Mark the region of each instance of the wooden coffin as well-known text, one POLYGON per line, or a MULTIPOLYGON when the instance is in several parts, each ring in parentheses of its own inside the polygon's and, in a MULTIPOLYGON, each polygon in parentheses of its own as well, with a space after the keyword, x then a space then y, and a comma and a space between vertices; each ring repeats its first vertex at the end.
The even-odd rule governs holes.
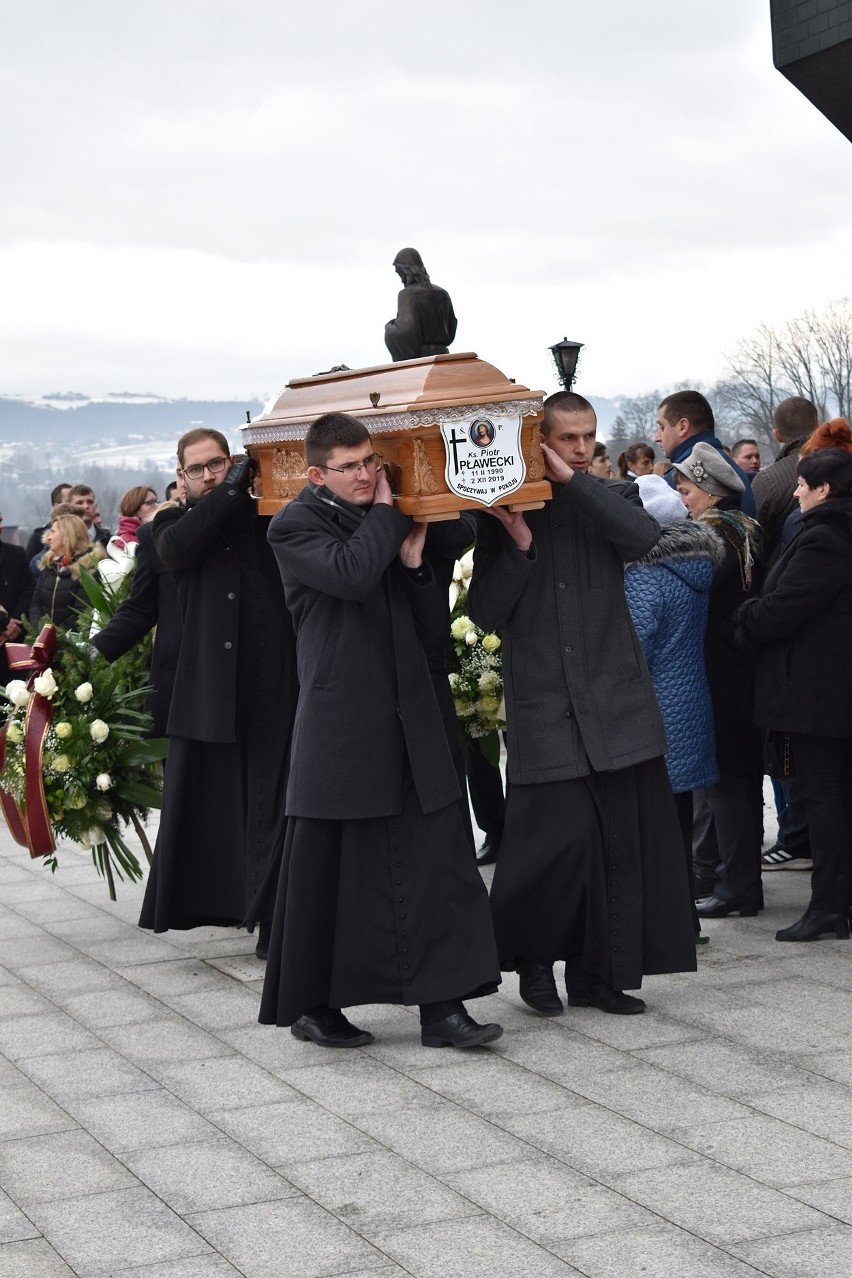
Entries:
POLYGON ((261 514, 272 514, 299 493, 307 478, 302 442, 310 422, 330 411, 344 412, 360 420, 370 432, 376 449, 391 466, 396 506, 404 513, 426 522, 458 517, 459 511, 497 504, 516 510, 540 508, 551 495, 539 444, 544 393, 518 384, 472 353, 453 353, 360 369, 346 370, 292 380, 252 423, 241 427, 246 449, 259 461, 260 471, 256 489, 261 514))

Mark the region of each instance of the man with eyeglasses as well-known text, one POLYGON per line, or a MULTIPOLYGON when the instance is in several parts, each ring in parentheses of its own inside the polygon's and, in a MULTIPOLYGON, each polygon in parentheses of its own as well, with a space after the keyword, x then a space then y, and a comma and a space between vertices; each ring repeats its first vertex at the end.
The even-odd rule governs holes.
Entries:
POLYGON ((477 870, 461 807, 459 782, 423 646, 441 641, 446 623, 446 606, 423 552, 426 528, 396 511, 384 469, 362 422, 333 412, 316 419, 305 436, 308 486, 272 520, 269 532, 296 632, 300 689, 286 802, 288 824, 259 1020, 289 1027, 296 1038, 329 1048, 350 1048, 373 1042, 373 1034, 352 1024, 341 1009, 355 1005, 384 1003, 419 1005, 423 1046, 467 1048, 491 1042, 503 1033, 499 1024, 479 1024, 468 1015, 463 1000, 495 991, 500 979, 485 889, 477 870))
POLYGON ((227 441, 218 431, 200 427, 184 434, 178 445, 178 466, 186 485, 186 504, 161 509, 152 523, 155 549, 176 583, 183 627, 168 723, 169 744, 159 833, 139 925, 158 931, 208 925, 261 927, 257 955, 265 958, 284 829, 283 802, 290 737, 297 696, 294 638, 275 560, 266 538, 269 520, 258 515, 250 491, 256 467, 251 457, 231 457, 227 441))

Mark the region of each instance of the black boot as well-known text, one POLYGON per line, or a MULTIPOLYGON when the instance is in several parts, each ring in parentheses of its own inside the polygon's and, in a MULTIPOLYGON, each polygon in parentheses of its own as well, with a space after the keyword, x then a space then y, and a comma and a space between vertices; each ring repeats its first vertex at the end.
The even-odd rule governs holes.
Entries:
POLYGON ((536 1012, 546 1016, 560 1015, 565 1009, 557 991, 552 966, 533 962, 524 961, 518 965, 519 977, 519 993, 523 1001, 536 1012))
POLYGON ((836 939, 849 939, 850 934, 849 919, 847 915, 839 913, 825 913, 809 910, 798 921, 789 927, 776 932, 775 941, 804 942, 818 940, 828 933, 834 932, 836 939))
POLYGON ((261 921, 258 925, 258 939, 255 951, 255 956, 261 960, 267 960, 271 933, 271 923, 261 921))

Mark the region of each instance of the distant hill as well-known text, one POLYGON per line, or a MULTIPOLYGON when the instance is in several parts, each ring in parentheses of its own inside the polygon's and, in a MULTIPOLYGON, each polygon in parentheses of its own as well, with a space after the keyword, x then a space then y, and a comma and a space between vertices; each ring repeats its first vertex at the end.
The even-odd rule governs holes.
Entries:
POLYGON ((238 401, 171 400, 158 398, 126 399, 111 396, 105 400, 79 400, 77 392, 63 392, 41 402, 26 401, 22 399, 0 398, 0 443, 50 444, 62 449, 89 448, 104 440, 119 445, 128 442, 129 436, 160 440, 168 436, 175 440, 191 426, 201 425, 220 430, 236 443, 239 428, 245 421, 246 409, 254 416, 262 411, 263 403, 257 399, 238 401))

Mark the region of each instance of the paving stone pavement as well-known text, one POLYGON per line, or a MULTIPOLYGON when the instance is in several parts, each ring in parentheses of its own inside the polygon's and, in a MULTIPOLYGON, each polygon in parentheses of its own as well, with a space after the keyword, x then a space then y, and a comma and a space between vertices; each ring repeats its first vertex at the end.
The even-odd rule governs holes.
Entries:
POLYGON ((142 888, 119 885, 119 902, 111 904, 86 852, 62 847, 55 876, 2 832, 0 851, 0 1278, 125 1275, 129 1278, 297 1278, 411 1275, 421 1278, 585 1276, 589 1278, 804 1278, 852 1272, 852 944, 831 940, 809 945, 777 945, 773 932, 802 912, 809 876, 786 872, 765 875, 766 911, 758 918, 711 921, 697 974, 648 978, 645 1016, 621 1018, 577 1008, 554 1020, 539 1019, 519 1002, 515 977, 472 1010, 505 1025, 505 1036, 490 1048, 464 1053, 421 1048, 416 1011, 394 1006, 358 1009, 357 1020, 375 1031, 375 1045, 350 1052, 328 1053, 256 1021, 262 971, 246 933, 212 928, 155 937, 136 929, 142 888))

